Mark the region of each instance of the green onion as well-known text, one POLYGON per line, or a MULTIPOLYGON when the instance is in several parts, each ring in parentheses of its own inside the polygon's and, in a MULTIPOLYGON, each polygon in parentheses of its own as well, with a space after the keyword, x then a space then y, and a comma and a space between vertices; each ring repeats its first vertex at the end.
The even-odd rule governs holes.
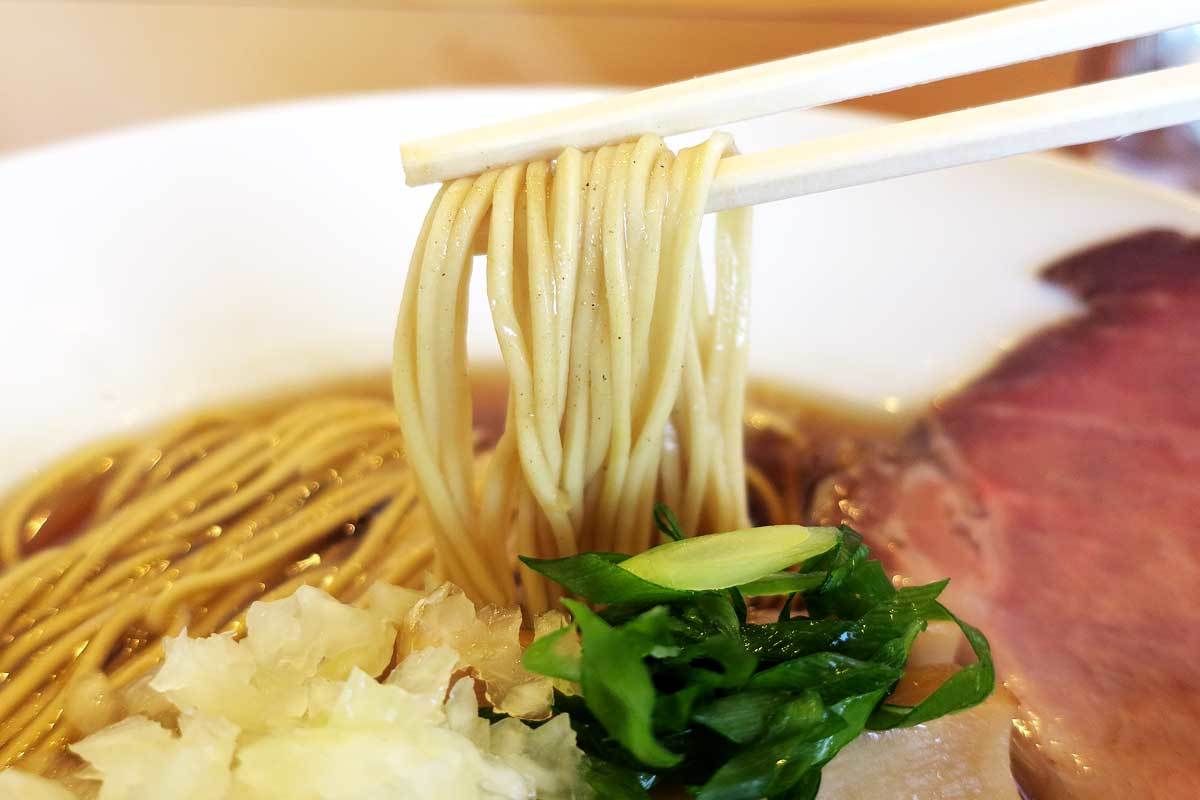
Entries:
POLYGON ((667 542, 620 562, 620 567, 646 581, 672 589, 694 591, 725 589, 758 580, 762 577, 829 551, 838 543, 837 528, 778 525, 708 535, 667 542))
POLYGON ((819 791, 821 767, 862 732, 914 725, 973 706, 991 694, 995 678, 988 642, 979 631, 955 618, 938 600, 947 582, 896 589, 853 529, 777 526, 684 539, 670 511, 656 507, 656 523, 669 541, 638 556, 590 552, 562 559, 521 559, 530 567, 600 607, 598 612, 575 600, 563 600, 574 617, 573 625, 537 640, 525 651, 524 664, 529 671, 580 683, 581 695, 555 695, 555 711, 568 714, 585 757, 582 774, 598 798, 645 800, 651 787, 677 787, 702 800, 812 800, 819 791), (974 651, 978 663, 962 668, 916 707, 885 703, 904 671, 913 642, 931 619, 955 621, 974 651), (786 596, 778 622, 749 624, 743 597, 786 596), (793 599, 802 612, 792 613, 793 599))
POLYGON ((776 572, 761 577, 738 587, 744 597, 754 597, 801 593, 819 588, 827 578, 827 573, 821 572, 776 572))

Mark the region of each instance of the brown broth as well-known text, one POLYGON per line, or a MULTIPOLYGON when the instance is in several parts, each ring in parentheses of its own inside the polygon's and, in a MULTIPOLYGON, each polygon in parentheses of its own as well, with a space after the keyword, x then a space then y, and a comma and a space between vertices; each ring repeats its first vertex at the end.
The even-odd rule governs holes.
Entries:
POLYGON ((840 520, 810 519, 810 509, 814 491, 826 478, 878 453, 896 443, 909 426, 910 418, 801 391, 778 382, 754 381, 749 386, 746 407, 745 451, 747 463, 768 479, 783 498, 783 513, 770 514, 751 485, 751 510, 754 520, 760 522, 806 522, 812 524, 835 524, 840 520))

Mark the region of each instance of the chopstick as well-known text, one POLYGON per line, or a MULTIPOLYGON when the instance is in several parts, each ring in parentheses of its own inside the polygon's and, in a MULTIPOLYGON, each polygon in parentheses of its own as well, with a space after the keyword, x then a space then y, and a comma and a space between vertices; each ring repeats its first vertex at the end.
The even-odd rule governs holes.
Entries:
POLYGON ((864 131, 721 159, 709 196, 707 211, 714 212, 1025 153, 1092 142, 1200 120, 1200 64, 1193 64, 869 129, 864 131))
POLYGON ((1195 0, 1045 0, 875 39, 625 94, 570 108, 402 145, 401 152, 409 186, 476 174, 497 166, 553 157, 566 147, 591 148, 650 132, 666 136, 795 109, 814 107, 1132 38, 1200 21, 1200 3, 1195 0))

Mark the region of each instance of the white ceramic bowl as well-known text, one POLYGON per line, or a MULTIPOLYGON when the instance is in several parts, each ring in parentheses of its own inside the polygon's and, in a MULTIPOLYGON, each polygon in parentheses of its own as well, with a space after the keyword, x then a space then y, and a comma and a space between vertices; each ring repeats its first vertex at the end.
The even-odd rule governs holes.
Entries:
MULTIPOLYGON (((329 375, 385 366, 409 251, 432 190, 405 188, 396 145, 406 139, 587 99, 596 93, 564 90, 460 91, 370 96, 260 108, 117 132, 0 159, 0 487, 73 446, 195 406, 329 375)), ((752 333, 753 371, 851 400, 900 412, 967 377, 1031 329, 1072 311, 1071 301, 1031 277, 1047 262, 1086 244, 1156 224, 1200 232, 1200 202, 1058 159, 1026 157, 764 206, 757 211, 752 333)), ((741 149, 750 151, 883 122, 876 117, 808 111, 733 127, 741 149)), ((479 354, 496 352, 480 291, 476 295, 470 347, 479 354)))

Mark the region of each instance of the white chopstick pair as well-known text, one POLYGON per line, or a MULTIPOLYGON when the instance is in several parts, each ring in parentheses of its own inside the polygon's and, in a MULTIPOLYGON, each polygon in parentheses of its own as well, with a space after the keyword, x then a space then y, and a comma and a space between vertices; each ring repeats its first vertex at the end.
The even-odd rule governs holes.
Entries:
MULTIPOLYGON (((818 106, 1137 37, 1200 21, 1200 0, 1045 0, 872 40, 608 98, 580 106, 403 145, 401 150, 409 186, 476 174, 493 167, 556 156, 564 147, 592 148, 645 133, 678 134, 785 111, 818 106)), ((717 211, 1023 153, 1084 143, 1200 120, 1200 67, 1199 63, 875 128, 868 131, 723 159, 710 195, 708 211, 717 211)))

